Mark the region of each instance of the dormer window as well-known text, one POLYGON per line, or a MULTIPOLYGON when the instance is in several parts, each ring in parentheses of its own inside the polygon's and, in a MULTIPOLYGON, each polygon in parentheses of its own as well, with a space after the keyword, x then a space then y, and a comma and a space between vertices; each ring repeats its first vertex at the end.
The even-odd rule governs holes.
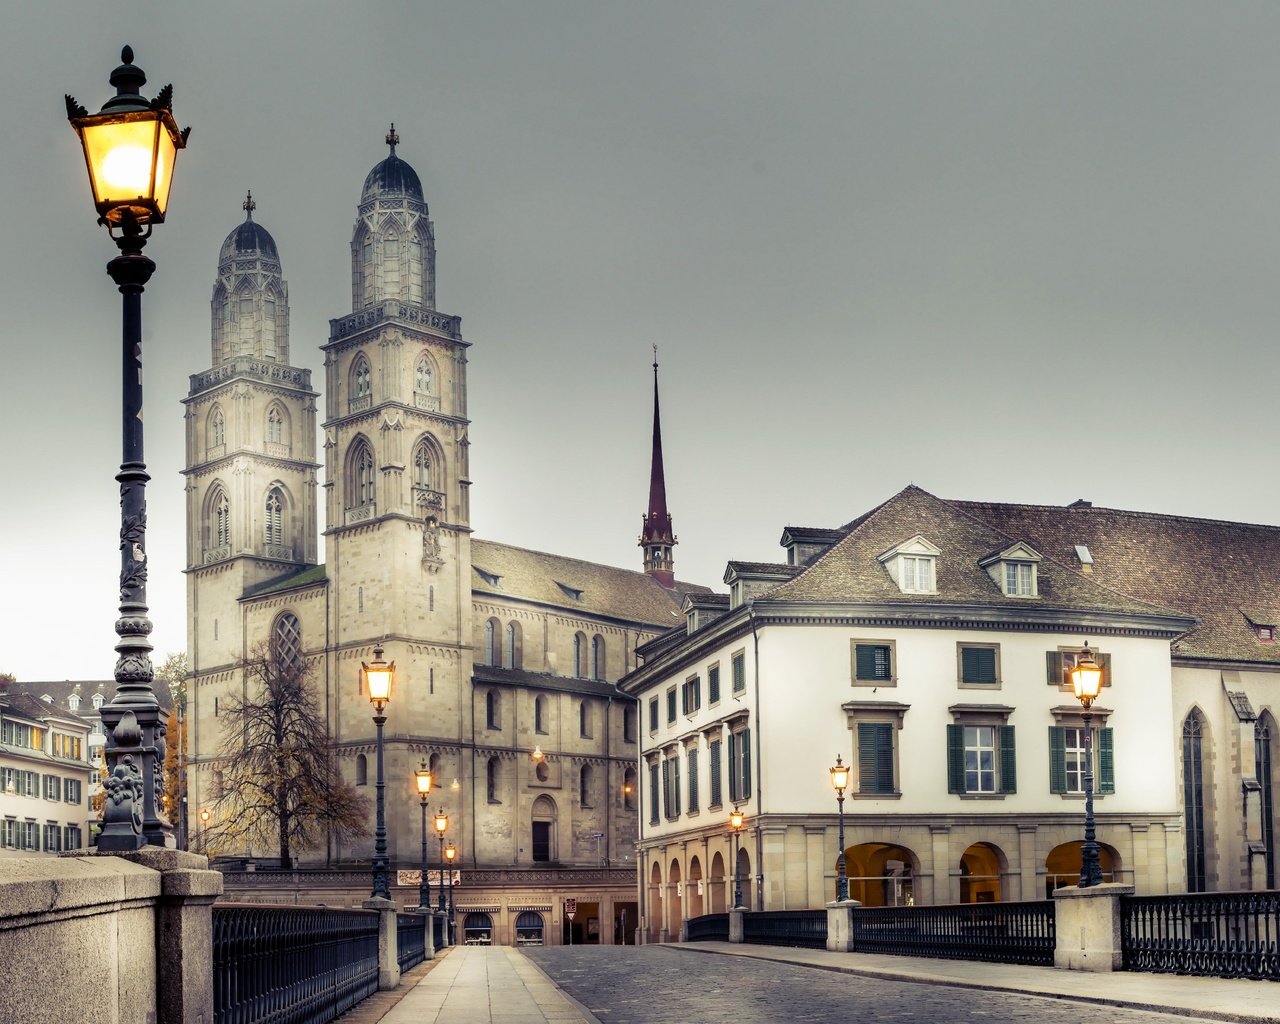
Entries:
POLYGON ((879 560, 902 592, 912 594, 936 594, 936 562, 941 550, 920 535, 918 535, 880 555, 879 560))
POLYGON ((1004 592, 1010 596, 1036 596, 1035 582, 1034 565, 1030 562, 1004 562, 1005 576, 1004 592))
POLYGON ((1023 542, 1017 542, 1006 548, 992 553, 979 560, 979 565, 986 570, 992 580, 1005 596, 1020 598, 1034 598, 1039 596, 1038 564, 1041 559, 1040 553, 1023 542))

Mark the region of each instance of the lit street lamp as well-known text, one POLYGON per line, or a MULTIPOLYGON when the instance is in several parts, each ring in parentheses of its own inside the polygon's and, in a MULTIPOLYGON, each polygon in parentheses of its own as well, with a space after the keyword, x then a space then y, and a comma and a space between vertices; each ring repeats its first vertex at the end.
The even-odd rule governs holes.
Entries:
POLYGON ((448 944, 453 945, 453 902, 452 898, 453 878, 453 864, 457 856, 458 851, 453 842, 449 841, 445 850, 445 856, 448 867, 448 884, 446 904, 447 912, 446 922, 448 930, 445 937, 448 944))
POLYGON ((1093 804, 1093 765, 1091 729, 1092 719, 1091 705, 1097 697, 1101 686, 1103 670, 1094 657, 1094 653, 1086 644, 1070 674, 1074 692, 1084 708, 1083 719, 1085 735, 1085 750, 1084 783, 1086 821, 1085 828, 1085 840, 1082 847, 1082 863, 1079 887, 1093 887, 1102 882, 1099 858, 1099 849, 1096 838, 1093 804))
POLYGON ((736 805, 730 815, 729 822, 734 838, 733 874, 734 880, 734 910, 745 909, 742 902, 742 895, 740 883, 738 849, 739 836, 745 825, 745 817, 736 805))
POLYGON ((207 807, 201 809, 199 813, 199 817, 201 824, 201 832, 200 839, 201 853, 207 856, 207 841, 206 828, 212 816, 211 810, 207 807))
POLYGON ((428 796, 432 787, 432 776, 427 763, 424 759, 419 769, 415 771, 417 789, 421 802, 422 837, 421 846, 421 873, 419 889, 419 911, 425 913, 429 911, 430 895, 428 872, 428 863, 427 824, 426 820, 428 796))
POLYGON ((836 895, 837 901, 848 901, 848 882, 845 861, 845 840, 843 804, 844 800, 844 791, 848 785, 850 772, 848 766, 842 765, 842 757, 838 754, 836 764, 829 769, 832 786, 836 790, 839 813, 839 852, 837 860, 837 884, 836 895))
POLYGON ((384 651, 380 643, 373 648, 374 659, 372 663, 362 663, 362 675, 371 702, 375 709, 373 719, 376 729, 376 822, 374 855, 372 865, 372 898, 390 899, 389 886, 389 864, 387 850, 384 795, 384 753, 383 730, 386 720, 384 709, 389 700, 395 672, 395 662, 388 663, 383 660, 384 651))
POLYGON ((445 864, 445 833, 448 827, 449 820, 442 808, 437 811, 434 821, 434 825, 440 845, 440 856, 441 876, 437 912, 442 915, 445 913, 445 901, 443 872, 445 864))
POLYGON ((92 115, 70 95, 66 96, 67 115, 83 146, 98 221, 106 227, 121 253, 107 264, 107 271, 123 296, 122 363, 122 462, 117 479, 121 489, 121 562, 115 697, 100 709, 106 735, 104 754, 108 773, 98 850, 116 852, 152 845, 174 847, 173 828, 159 802, 167 712, 160 707, 155 695, 146 589, 147 573, 145 487, 148 480, 143 449, 141 351, 141 295, 156 266, 142 251, 154 225, 164 221, 177 151, 185 146, 190 129, 178 130, 171 111, 172 87, 166 85, 152 102, 138 93, 147 76, 132 63, 133 53, 127 45, 109 80, 118 92, 92 115))

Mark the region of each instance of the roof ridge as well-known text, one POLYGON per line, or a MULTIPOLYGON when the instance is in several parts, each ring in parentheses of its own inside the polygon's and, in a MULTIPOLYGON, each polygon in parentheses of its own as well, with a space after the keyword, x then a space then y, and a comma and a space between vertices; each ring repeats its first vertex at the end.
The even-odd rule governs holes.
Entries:
POLYGON ((1001 507, 1013 509, 1042 510, 1086 515, 1095 512, 1105 512, 1128 517, 1203 524, 1221 526, 1248 527, 1280 532, 1280 525, 1203 517, 1180 514, 1116 508, 1096 505, 1079 506, 1033 503, 982 501, 967 499, 940 499, 956 505, 968 505, 984 507, 1001 507))
MULTIPOLYGON (((472 541, 473 546, 478 543, 491 545, 568 562, 605 569, 638 577, 653 579, 648 574, 642 571, 576 557, 558 554, 533 548, 524 547, 506 542, 490 540, 484 538, 474 537, 472 541)), ((471 563, 475 568, 476 562, 474 556, 471 563)))

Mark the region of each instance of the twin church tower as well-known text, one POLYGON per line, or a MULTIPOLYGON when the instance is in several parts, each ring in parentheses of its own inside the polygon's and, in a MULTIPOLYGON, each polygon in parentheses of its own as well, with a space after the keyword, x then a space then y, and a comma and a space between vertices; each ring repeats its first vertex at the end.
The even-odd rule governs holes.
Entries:
MULTIPOLYGON (((420 840, 412 773, 425 760, 435 769, 439 802, 457 823, 450 833, 468 866, 560 867, 596 863, 602 834, 617 863, 635 840, 636 709, 611 684, 633 667, 635 647, 680 622, 686 587, 675 582, 662 465, 655 362, 652 487, 641 539, 644 571, 629 571, 473 538, 470 527, 467 385, 468 347, 458 318, 436 309, 435 236, 419 176, 398 154, 394 125, 386 140, 391 152, 365 177, 351 243, 352 312, 333 320, 325 352, 325 417, 317 435, 317 394, 308 370, 291 365, 288 292, 275 239, 254 217, 254 202, 221 247, 212 302, 212 367, 193 376, 186 400, 186 478, 191 813, 218 812, 222 782, 222 704, 247 686, 243 662, 269 641, 283 657, 308 662, 347 780, 372 792, 373 726, 358 670, 379 642, 398 667, 386 731, 388 830, 393 865, 415 866, 420 840), (322 501, 325 530, 316 534, 322 501)), ((331 836, 325 847, 302 852, 303 863, 361 862, 371 857, 372 841, 331 836)), ((614 898, 601 892, 601 915, 614 898)), ((617 899, 635 898, 629 884, 617 899)))

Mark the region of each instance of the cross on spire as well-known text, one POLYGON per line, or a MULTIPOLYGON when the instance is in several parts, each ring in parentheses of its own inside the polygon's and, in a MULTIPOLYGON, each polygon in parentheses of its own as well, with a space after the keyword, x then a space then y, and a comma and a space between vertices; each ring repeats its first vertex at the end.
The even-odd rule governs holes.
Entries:
POLYGON ((256 202, 253 200, 251 191, 247 191, 246 198, 241 207, 246 211, 247 216, 246 220, 252 220, 252 213, 256 208, 256 202))
POLYGON ((388 133, 385 138, 385 142, 389 145, 391 151, 391 155, 395 156, 395 147, 401 141, 395 130, 394 122, 392 122, 388 133))

